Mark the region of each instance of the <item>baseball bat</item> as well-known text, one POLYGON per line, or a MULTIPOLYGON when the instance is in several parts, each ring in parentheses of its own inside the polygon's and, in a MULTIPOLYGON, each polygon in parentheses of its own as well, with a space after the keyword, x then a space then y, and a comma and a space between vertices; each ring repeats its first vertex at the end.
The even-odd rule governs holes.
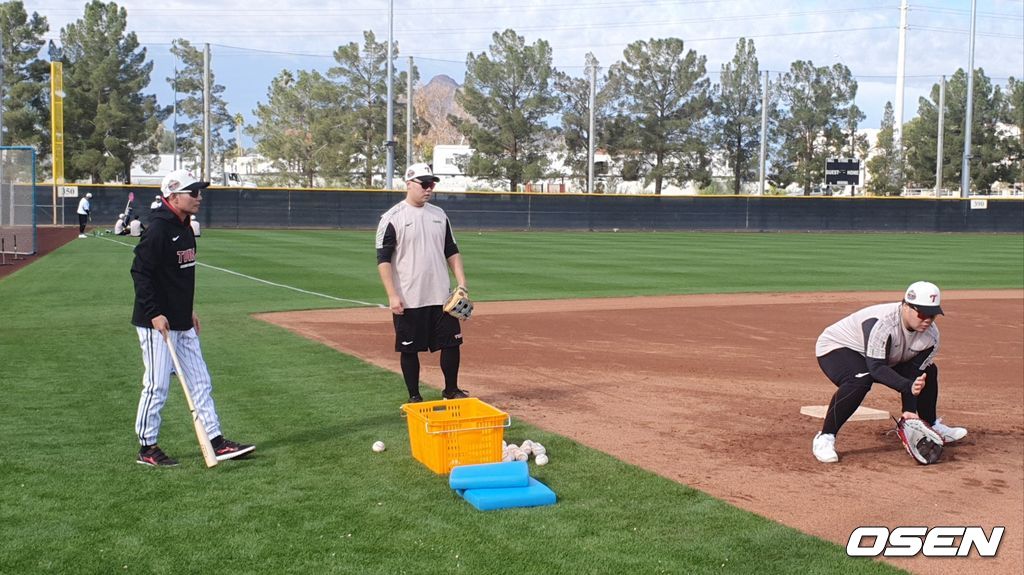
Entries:
POLYGON ((210 438, 207 433, 203 423, 199 417, 177 356, 175 348, 168 333, 164 333, 164 337, 171 355, 177 377, 183 389, 192 418, 199 445, 207 467, 217 466, 218 462, 210 438))

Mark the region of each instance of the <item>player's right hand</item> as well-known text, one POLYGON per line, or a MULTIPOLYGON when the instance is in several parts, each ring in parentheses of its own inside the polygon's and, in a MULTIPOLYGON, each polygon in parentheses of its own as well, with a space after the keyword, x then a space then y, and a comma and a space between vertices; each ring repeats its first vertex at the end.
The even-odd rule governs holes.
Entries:
POLYGON ((169 323, 165 315, 162 314, 152 318, 151 322, 154 329, 158 330, 161 334, 166 335, 169 333, 169 323))
POLYGON ((396 296, 389 296, 389 307, 393 314, 398 315, 403 315, 404 311, 404 307, 400 297, 396 296))
POLYGON ((926 374, 921 374, 913 383, 911 389, 912 395, 917 396, 919 395, 925 386, 926 380, 926 374))

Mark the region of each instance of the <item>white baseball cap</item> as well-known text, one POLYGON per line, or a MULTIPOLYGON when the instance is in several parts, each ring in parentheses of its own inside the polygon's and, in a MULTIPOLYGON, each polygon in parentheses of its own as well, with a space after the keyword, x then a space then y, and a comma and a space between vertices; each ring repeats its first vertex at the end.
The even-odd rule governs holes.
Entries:
POLYGON ((934 284, 924 281, 919 281, 910 285, 905 292, 904 302, 914 309, 922 313, 929 315, 933 315, 944 314, 941 305, 941 293, 938 287, 934 284))
POLYGON ((432 168, 429 164, 423 163, 417 163, 409 166, 405 173, 404 180, 407 182, 413 180, 439 182, 440 178, 436 177, 433 172, 432 168))
POLYGON ((210 182, 199 181, 189 170, 179 169, 171 172, 164 177, 161 186, 161 191, 165 199, 175 193, 182 193, 198 189, 202 189, 209 186, 210 182))
POLYGON ((88 199, 90 199, 92 198, 92 194, 90 193, 88 193, 84 196, 88 199))

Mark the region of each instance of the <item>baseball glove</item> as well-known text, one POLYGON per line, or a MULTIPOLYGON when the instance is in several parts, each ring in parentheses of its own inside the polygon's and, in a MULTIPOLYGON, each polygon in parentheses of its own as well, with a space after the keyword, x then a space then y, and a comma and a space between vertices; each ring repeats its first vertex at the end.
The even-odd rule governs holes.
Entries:
POLYGON ((472 313, 474 306, 468 295, 468 291, 464 286, 457 286, 452 292, 443 307, 445 312, 460 320, 468 320, 472 313))
POLYGON ((937 462, 942 453, 944 443, 940 435, 922 420, 918 419, 906 419, 902 418, 896 422, 897 433, 908 453, 918 462, 925 465, 937 462))

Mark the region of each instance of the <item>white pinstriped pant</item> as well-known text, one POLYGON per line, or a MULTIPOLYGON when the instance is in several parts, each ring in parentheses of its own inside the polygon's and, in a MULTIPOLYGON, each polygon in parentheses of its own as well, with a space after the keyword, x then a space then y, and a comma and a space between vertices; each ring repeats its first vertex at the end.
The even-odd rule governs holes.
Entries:
MULTIPOLYGON (((174 369, 173 360, 162 335, 157 329, 137 327, 145 370, 143 378, 143 388, 136 417, 136 431, 140 444, 144 446, 156 444, 161 422, 161 410, 167 399, 171 383, 171 375, 174 369)), ((169 331, 169 335, 175 347, 182 370, 198 414, 210 438, 221 436, 219 422, 211 395, 212 387, 211 379, 200 348, 199 338, 193 327, 187 331, 169 331)))

